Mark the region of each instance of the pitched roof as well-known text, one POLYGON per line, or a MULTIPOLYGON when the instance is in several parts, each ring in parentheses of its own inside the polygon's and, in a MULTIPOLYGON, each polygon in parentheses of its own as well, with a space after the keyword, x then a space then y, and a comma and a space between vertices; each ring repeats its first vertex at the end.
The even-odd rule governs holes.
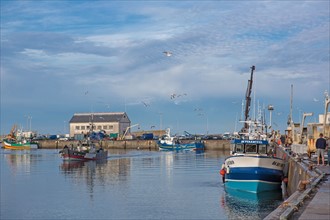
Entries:
POLYGON ((127 117, 128 118, 125 112, 114 112, 110 113, 75 113, 72 118, 71 117, 70 123, 80 123, 93 122, 119 122, 123 117, 127 117))

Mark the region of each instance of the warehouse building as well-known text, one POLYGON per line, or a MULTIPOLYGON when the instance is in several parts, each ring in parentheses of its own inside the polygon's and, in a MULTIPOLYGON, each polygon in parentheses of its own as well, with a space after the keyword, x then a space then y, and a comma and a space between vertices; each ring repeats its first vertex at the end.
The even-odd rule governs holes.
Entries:
POLYGON ((109 112, 105 113, 75 113, 69 122, 70 133, 70 137, 74 137, 76 135, 87 134, 91 129, 96 132, 103 131, 107 134, 114 134, 123 135, 128 127, 130 127, 131 122, 125 112, 109 112))

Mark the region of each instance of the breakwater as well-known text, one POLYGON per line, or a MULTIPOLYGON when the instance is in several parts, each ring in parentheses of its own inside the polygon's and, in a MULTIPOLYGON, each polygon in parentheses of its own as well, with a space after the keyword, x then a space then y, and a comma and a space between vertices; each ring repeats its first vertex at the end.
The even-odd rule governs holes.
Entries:
MULTIPOLYGON (((99 146, 105 149, 141 149, 158 150, 157 142, 154 140, 104 140, 106 141, 101 141, 97 142, 98 146, 99 146)), ((65 145, 69 146, 72 145, 76 145, 80 142, 78 141, 68 141, 48 140, 39 140, 38 143, 40 149, 60 149, 64 147, 65 145)), ((205 145, 205 150, 229 150, 230 148, 230 141, 228 140, 203 140, 203 141, 205 145)), ((189 140, 184 140, 183 143, 185 143, 189 142, 189 140)))

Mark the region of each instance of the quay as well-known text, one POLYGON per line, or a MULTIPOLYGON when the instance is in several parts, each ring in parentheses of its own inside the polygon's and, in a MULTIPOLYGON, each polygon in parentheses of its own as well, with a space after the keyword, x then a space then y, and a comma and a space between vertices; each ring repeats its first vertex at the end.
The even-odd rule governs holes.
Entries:
POLYGON ((311 200, 312 201, 305 201, 306 205, 301 211, 302 212, 298 212, 293 215, 293 219, 309 220, 312 219, 325 220, 329 220, 330 218, 330 166, 319 166, 318 168, 320 173, 321 172, 325 174, 325 175, 320 183, 316 188, 316 190, 315 194, 311 200))
POLYGON ((277 219, 284 220, 288 219, 290 220, 325 219, 330 220, 330 166, 317 166, 315 161, 309 158, 286 150, 282 147, 278 147, 276 151, 277 156, 284 158, 286 161, 287 166, 285 170, 287 173, 287 183, 282 185, 283 194, 285 199, 280 206, 267 216, 264 220, 273 220, 277 219))
MULTIPOLYGON (((105 149, 136 149, 157 150, 159 149, 156 141, 154 140, 104 140, 104 141, 97 142, 99 146, 105 149)), ((48 140, 41 140, 37 142, 40 149, 62 149, 65 145, 70 146, 71 144, 75 145, 79 142, 77 141, 68 141, 48 140)), ((228 140, 203 140, 203 141, 205 145, 205 150, 229 150, 230 148, 230 141, 228 140)), ((185 140, 181 143, 189 142, 189 140, 185 140)))

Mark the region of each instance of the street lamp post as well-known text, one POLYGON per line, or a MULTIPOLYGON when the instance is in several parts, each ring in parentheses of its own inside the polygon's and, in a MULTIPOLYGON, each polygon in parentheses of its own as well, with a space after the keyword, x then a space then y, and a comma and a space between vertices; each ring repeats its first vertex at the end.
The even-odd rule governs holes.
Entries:
POLYGON ((30 130, 32 133, 32 116, 30 116, 30 130))
POLYGON ((272 126, 272 111, 274 110, 274 106, 272 105, 268 105, 268 109, 270 114, 270 123, 269 128, 273 127, 272 126))
POLYGON ((65 131, 66 121, 64 121, 63 133, 65 136, 65 131))

